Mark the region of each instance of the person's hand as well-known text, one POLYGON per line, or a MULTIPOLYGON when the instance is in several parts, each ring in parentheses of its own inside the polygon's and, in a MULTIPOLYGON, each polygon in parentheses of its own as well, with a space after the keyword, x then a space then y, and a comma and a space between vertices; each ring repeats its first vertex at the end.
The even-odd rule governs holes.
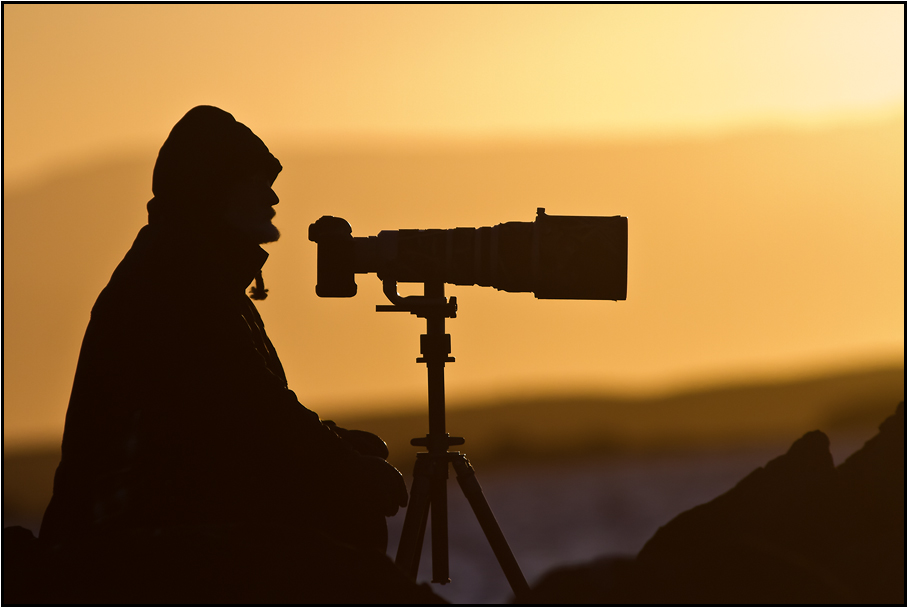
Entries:
POLYGON ((365 500, 373 503, 384 515, 389 517, 395 515, 401 507, 405 507, 408 502, 408 494, 406 485, 400 472, 392 465, 382 458, 375 456, 359 456, 356 461, 354 478, 353 483, 357 484, 356 494, 363 495, 365 500))
POLYGON ((375 456, 386 460, 390 454, 387 445, 381 438, 374 434, 366 431, 346 429, 338 426, 332 421, 322 421, 327 426, 345 442, 361 454, 365 456, 375 456))

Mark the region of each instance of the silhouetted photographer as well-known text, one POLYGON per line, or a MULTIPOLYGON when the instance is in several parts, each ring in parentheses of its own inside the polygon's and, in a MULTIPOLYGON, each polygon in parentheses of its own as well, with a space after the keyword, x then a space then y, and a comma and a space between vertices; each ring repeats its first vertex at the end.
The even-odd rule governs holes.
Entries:
POLYGON ((272 221, 278 198, 271 188, 282 167, 260 139, 227 112, 202 105, 189 111, 175 126, 160 151, 153 173, 153 198, 148 204, 148 221, 94 305, 83 343, 66 418, 61 461, 55 476, 53 497, 42 522, 39 539, 42 547, 54 547, 43 592, 52 603, 197 603, 430 603, 439 599, 401 574, 386 557, 387 527, 385 519, 407 503, 407 491, 400 473, 386 461, 387 447, 376 435, 340 428, 302 406, 288 386, 282 366, 246 288, 255 280, 251 298, 266 298, 261 269, 268 255, 259 245, 280 238, 272 221))

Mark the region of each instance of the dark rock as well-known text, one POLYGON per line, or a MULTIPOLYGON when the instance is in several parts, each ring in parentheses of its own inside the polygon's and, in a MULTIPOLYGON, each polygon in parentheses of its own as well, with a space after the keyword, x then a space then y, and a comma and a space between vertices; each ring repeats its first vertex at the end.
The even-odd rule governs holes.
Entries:
POLYGON ((895 414, 882 423, 879 433, 838 467, 836 473, 835 501, 828 513, 828 526, 833 532, 839 546, 838 550, 823 556, 833 570, 847 581, 853 597, 863 603, 894 603, 905 604, 906 560, 906 471, 905 404, 901 403, 895 414))
POLYGON ((805 602, 813 598, 823 603, 836 597, 836 582, 832 574, 805 558, 811 547, 826 540, 815 524, 822 507, 830 498, 835 471, 826 436, 816 430, 796 441, 788 452, 747 476, 726 494, 679 515, 656 533, 638 554, 630 584, 625 585, 624 592, 645 602, 666 603, 734 603, 742 597, 753 603, 805 602))
POLYGON ((828 438, 819 430, 808 433, 794 443, 788 452, 748 475, 733 488, 712 501, 682 513, 657 531, 632 562, 622 564, 619 570, 603 570, 602 562, 552 572, 535 588, 541 603, 704 604, 905 604, 905 407, 901 403, 896 412, 881 425, 879 433, 836 469, 830 454, 828 438))
POLYGON ((3 562, 11 562, 19 564, 29 561, 39 552, 39 543, 33 532, 20 526, 12 526, 3 528, 2 545, 3 562))
POLYGON ((546 574, 532 589, 532 603, 545 605, 588 604, 594 603, 603 604, 613 604, 619 599, 616 593, 616 585, 628 576, 633 562, 633 557, 603 557, 591 563, 557 568, 546 574))
MULTIPOLYGON (((15 567, 4 558, 3 605, 222 605, 305 604, 314 605, 437 604, 446 603, 426 586, 413 583, 382 553, 357 549, 331 540, 323 535, 304 530, 282 529, 278 535, 251 527, 197 527, 139 530, 107 536, 95 536, 53 546, 41 545, 15 567)), ((4 531, 4 552, 8 534, 22 541, 24 534, 4 531)))

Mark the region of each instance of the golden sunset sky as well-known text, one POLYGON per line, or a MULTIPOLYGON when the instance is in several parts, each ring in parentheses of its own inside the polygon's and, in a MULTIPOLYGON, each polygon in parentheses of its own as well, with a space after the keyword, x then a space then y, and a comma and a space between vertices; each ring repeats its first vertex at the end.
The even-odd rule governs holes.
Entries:
POLYGON ((175 122, 195 104, 219 105, 255 131, 286 166, 274 188, 282 198, 276 222, 284 233, 264 271, 273 296, 259 307, 301 401, 328 418, 362 406, 417 401, 425 392, 425 369, 415 364, 422 321, 373 312, 383 299, 373 277, 360 278, 361 294, 349 301, 322 301, 314 295, 315 247, 306 241, 307 225, 325 213, 347 218, 359 237, 395 228, 445 228, 532 220, 538 205, 554 215, 626 215, 630 226, 629 292, 627 302, 548 302, 476 288, 448 288, 461 301, 462 313, 448 324, 457 363, 446 368, 451 407, 482 395, 571 390, 650 392, 718 381, 771 378, 901 360, 904 347, 904 5, 122 5, 4 5, 4 436, 10 444, 58 439, 79 347, 92 302, 143 223, 155 154, 175 122), (72 198, 53 187, 64 179, 94 179, 97 197, 72 198))

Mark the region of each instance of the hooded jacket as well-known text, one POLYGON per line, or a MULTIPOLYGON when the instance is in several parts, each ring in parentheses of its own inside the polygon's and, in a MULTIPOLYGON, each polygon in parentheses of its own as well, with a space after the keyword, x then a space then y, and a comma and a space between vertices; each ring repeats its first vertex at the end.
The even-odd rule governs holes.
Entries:
POLYGON ((354 501, 357 453, 299 402, 292 391, 260 317, 245 291, 268 256, 262 248, 204 222, 220 192, 243 171, 267 167, 275 177, 281 166, 252 132, 221 110, 205 107, 191 111, 172 131, 157 162, 148 222, 94 304, 82 346, 66 418, 61 461, 55 476, 53 497, 41 525, 40 538, 55 541, 108 530, 220 523, 304 522, 331 516, 341 505, 354 501), (206 161, 200 140, 214 143, 206 161), (207 128, 214 129, 218 137, 199 136, 207 128))

